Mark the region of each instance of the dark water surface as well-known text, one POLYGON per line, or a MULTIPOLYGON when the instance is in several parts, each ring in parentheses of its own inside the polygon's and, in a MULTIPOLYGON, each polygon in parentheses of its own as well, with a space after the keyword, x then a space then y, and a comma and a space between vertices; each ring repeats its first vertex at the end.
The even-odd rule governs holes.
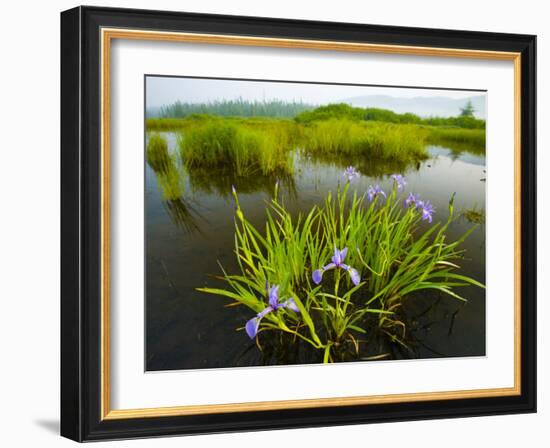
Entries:
MULTIPOLYGON (((229 272, 238 272, 234 251, 234 205, 229 186, 235 183, 243 211, 250 222, 262 228, 265 221, 265 201, 269 200, 275 179, 256 176, 251 179, 235 179, 229 174, 204 170, 186 176, 184 197, 176 201, 163 201, 153 169, 146 165, 145 173, 146 267, 146 370, 162 370, 208 368, 317 362, 316 356, 303 347, 296 347, 292 353, 268 350, 260 352, 244 331, 238 331, 254 313, 244 306, 227 308, 228 299, 198 292, 196 288, 204 286, 223 287, 224 283, 214 278, 221 273, 220 264, 229 272)), ((413 167, 375 166, 339 160, 321 161, 296 156, 294 179, 281 179, 284 203, 291 212, 308 211, 313 205, 322 203, 329 190, 335 191, 338 183, 343 181, 343 166, 356 165, 362 173, 387 174, 381 177, 362 176, 351 185, 363 194, 370 184, 378 183, 388 191, 392 185, 387 175, 397 172, 404 174, 407 180, 406 192, 412 191, 431 201, 436 209, 434 221, 448 218, 448 201, 455 192, 455 211, 459 214, 468 209, 485 212, 485 157, 440 147, 430 147, 431 158, 413 167)), ((414 352, 405 352, 398 347, 392 347, 390 358, 418 358, 485 355, 485 291, 479 288, 470 287, 458 292, 468 298, 468 303, 436 294, 424 294, 404 301, 402 318, 407 322, 407 342, 414 352)), ((461 273, 485 283, 485 227, 482 223, 469 237, 462 247, 466 250, 465 259, 460 261, 461 273)), ((456 239, 474 224, 463 215, 450 226, 447 233, 450 239, 456 239)), ((174 133, 163 133, 172 151, 176 148, 176 137, 174 133)))

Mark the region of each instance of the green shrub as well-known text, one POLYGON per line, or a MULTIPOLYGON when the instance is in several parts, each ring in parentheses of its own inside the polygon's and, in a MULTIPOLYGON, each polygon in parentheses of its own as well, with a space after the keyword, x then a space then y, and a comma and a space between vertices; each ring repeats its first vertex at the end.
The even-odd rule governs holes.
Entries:
POLYGON ((297 115, 294 119, 299 123, 307 124, 315 121, 336 119, 359 120, 364 119, 364 109, 353 107, 345 103, 339 103, 337 104, 330 104, 325 106, 321 106, 314 109, 305 111, 297 115))

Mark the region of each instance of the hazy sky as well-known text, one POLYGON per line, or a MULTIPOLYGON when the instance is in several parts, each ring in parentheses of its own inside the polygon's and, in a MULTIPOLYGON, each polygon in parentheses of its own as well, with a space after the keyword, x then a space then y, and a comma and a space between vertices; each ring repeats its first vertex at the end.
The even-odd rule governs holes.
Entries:
POLYGON ((305 103, 316 105, 345 100, 354 97, 370 95, 386 95, 398 98, 431 97, 441 97, 458 99, 481 95, 483 92, 382 87, 352 86, 309 84, 251 81, 220 80, 181 78, 146 77, 146 108, 157 107, 174 103, 178 100, 182 102, 197 103, 208 102, 218 100, 229 100, 241 98, 245 100, 264 100, 279 99, 285 101, 301 101, 305 103))

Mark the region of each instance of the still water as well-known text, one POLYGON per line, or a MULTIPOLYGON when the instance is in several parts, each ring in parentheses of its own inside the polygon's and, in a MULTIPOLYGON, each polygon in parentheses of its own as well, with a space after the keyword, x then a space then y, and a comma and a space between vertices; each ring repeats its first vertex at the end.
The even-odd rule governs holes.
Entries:
MULTIPOLYGON (((235 184, 243 212, 256 227, 262 228, 265 221, 265 201, 270 199, 275 179, 256 176, 246 179, 234 179, 231 174, 205 170, 186 176, 184 197, 176 201, 163 201, 154 171, 147 165, 145 170, 146 272, 146 370, 190 369, 319 362, 318 355, 300 346, 287 350, 265 348, 263 354, 243 331, 237 331, 255 313, 244 307, 225 308, 228 299, 198 292, 196 288, 206 286, 221 287, 225 284, 215 277, 221 273, 220 265, 229 272, 237 272, 237 266, 234 254, 234 203, 230 192, 231 184, 235 184)), ((315 160, 295 154, 295 176, 281 180, 283 199, 291 213, 307 211, 314 205, 322 203, 328 191, 335 191, 345 166, 354 165, 363 173, 351 186, 359 192, 364 193, 369 185, 377 183, 388 191, 392 185, 387 175, 397 172, 404 174, 407 180, 406 192, 412 191, 431 201, 436 210, 434 221, 447 219, 449 198, 455 193, 455 213, 461 215, 448 229, 449 238, 456 239, 472 226, 471 215, 461 214, 469 210, 485 213, 485 156, 434 146, 429 148, 431 156, 428 160, 409 167, 383 166, 346 160, 315 160)), ((407 341, 411 351, 392 346, 388 358, 418 358, 480 356, 485 354, 485 291, 479 288, 469 287, 457 292, 469 299, 467 303, 434 293, 420 295, 405 301, 402 312, 407 325, 407 341)), ((459 262, 462 273, 485 283, 485 227, 482 222, 464 243, 465 258, 459 262)), ((169 144, 170 150, 175 151, 176 137, 175 133, 163 133, 169 144)), ((375 345, 372 352, 362 354, 370 356, 378 354, 375 345)))

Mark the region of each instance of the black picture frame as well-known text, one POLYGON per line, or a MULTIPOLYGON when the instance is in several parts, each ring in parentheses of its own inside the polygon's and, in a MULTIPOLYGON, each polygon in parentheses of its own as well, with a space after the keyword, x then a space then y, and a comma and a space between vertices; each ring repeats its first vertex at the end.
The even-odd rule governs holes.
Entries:
POLYGON ((77 441, 83 441, 221 432, 305 427, 536 412, 536 88, 536 36, 526 35, 324 22, 92 7, 77 7, 61 14, 61 435, 77 441), (453 48, 521 53, 521 359, 521 395, 511 396, 278 410, 101 420, 101 320, 101 258, 100 245, 101 227, 100 142, 101 134, 100 31, 102 27, 298 39, 323 41, 356 42, 424 47, 453 48))

